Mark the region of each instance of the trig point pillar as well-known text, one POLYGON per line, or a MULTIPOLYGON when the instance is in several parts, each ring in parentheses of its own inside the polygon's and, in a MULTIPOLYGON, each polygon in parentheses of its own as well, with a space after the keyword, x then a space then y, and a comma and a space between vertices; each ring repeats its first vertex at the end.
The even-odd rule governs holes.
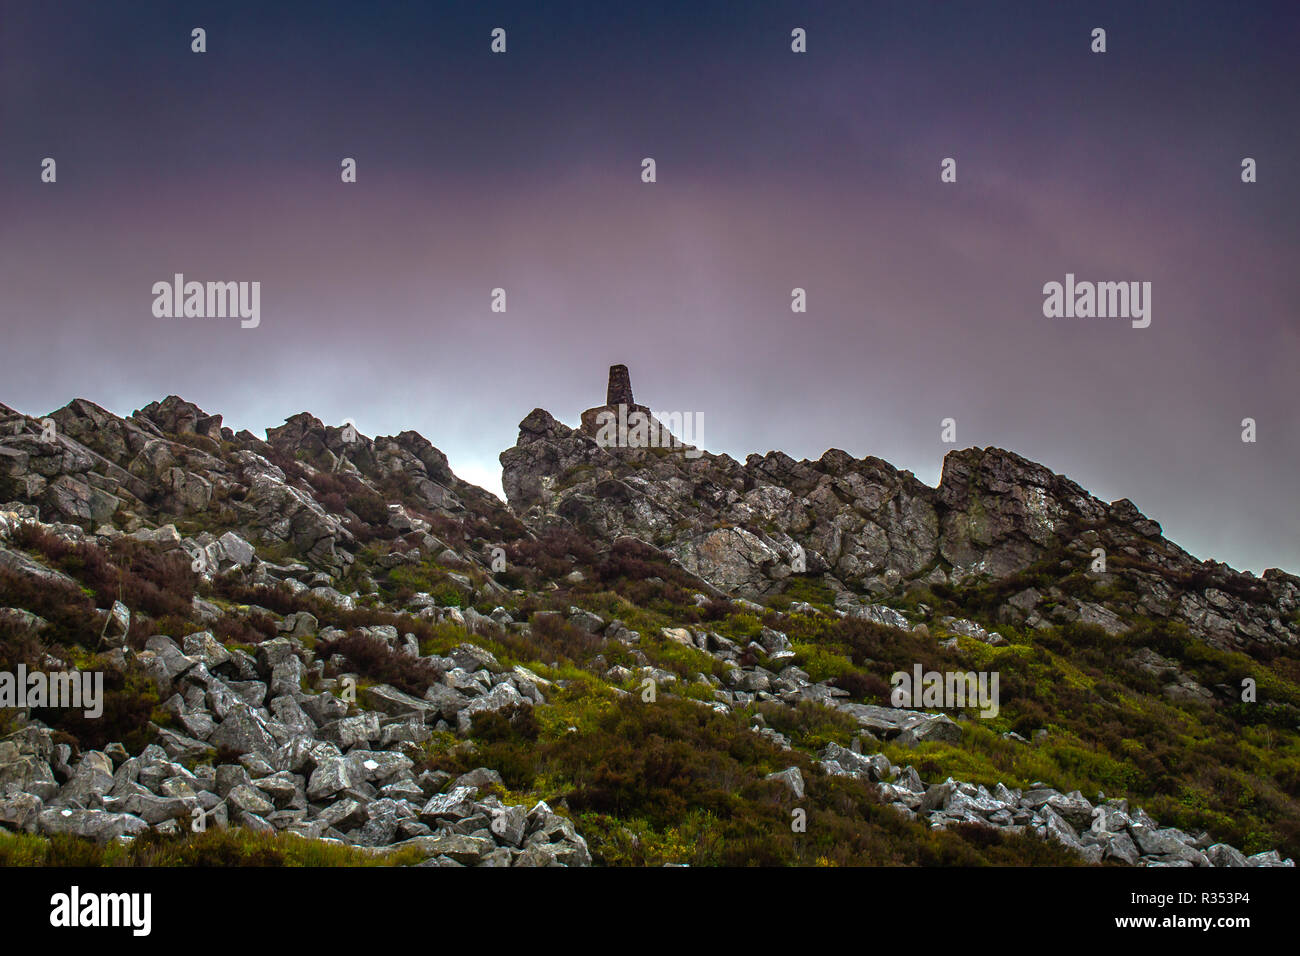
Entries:
POLYGON ((628 369, 626 365, 618 364, 610 367, 609 374, 606 405, 613 407, 625 405, 630 407, 634 405, 633 396, 628 369))

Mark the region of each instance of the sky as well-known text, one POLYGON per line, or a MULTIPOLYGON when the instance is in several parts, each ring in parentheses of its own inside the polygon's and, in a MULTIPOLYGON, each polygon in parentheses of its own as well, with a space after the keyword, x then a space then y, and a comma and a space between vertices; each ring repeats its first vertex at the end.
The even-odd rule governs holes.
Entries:
POLYGON ((702 414, 704 448, 738 457, 775 450, 815 459, 830 447, 882 458, 934 485, 951 449, 995 445, 1039 461, 1108 501, 1127 496, 1187 551, 1259 573, 1275 565, 1300 573, 1298 365, 1300 356, 1298 4, 1274 3, 823 2, 819 3, 122 3, 5 1, 0 10, 0 402, 39 415, 82 397, 123 415, 172 393, 259 435, 301 410, 374 436, 416 429, 443 450, 459 476, 500 494, 500 455, 535 406, 570 424, 603 399, 608 365, 628 364, 637 400, 656 410, 702 414), (188 280, 260 282, 260 320, 155 317, 153 286, 179 272, 188 280), (1045 317, 1043 286, 1078 280, 1151 282, 1151 320, 1045 317), (1257 182, 1242 183, 1242 158, 1256 160, 1257 182), (806 30, 807 53, 791 51, 793 28, 806 30), (206 30, 206 53, 191 52, 193 28, 206 30), (807 312, 792 312, 792 289, 806 290, 807 312), (356 159, 356 183, 342 182, 342 160, 356 159), (506 30, 506 53, 490 50, 495 27, 506 30), (943 159, 956 160, 956 182, 941 182, 943 159), (56 160, 56 182, 41 182, 44 158, 56 160), (1256 442, 1242 442, 1242 419, 1255 419, 1256 442), (1091 52, 1096 27, 1106 29, 1106 53, 1091 52), (645 157, 656 160, 656 182, 641 181, 645 157), (496 288, 506 291, 506 312, 491 310, 496 288), (951 417, 957 443, 941 441, 951 417))

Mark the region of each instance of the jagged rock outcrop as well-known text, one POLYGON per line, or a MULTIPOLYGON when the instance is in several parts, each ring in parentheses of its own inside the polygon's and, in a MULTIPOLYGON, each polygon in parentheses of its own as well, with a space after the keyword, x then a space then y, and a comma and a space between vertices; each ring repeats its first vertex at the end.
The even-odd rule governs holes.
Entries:
MULTIPOLYGON (((1300 589, 1294 576, 1272 569, 1260 579, 1211 561, 1200 562, 1163 537, 1160 527, 1125 498, 1107 505, 1075 483, 1007 450, 971 448, 948 453, 937 489, 877 458, 857 459, 834 448, 815 461, 796 461, 779 452, 749 456, 743 465, 725 455, 688 456, 671 450, 598 445, 587 410, 580 429, 571 429, 537 408, 521 424, 517 445, 502 454, 503 485, 512 508, 531 524, 567 523, 605 539, 634 534, 676 555, 683 567, 727 593, 757 597, 774 592, 793 574, 814 574, 838 592, 898 595, 911 588, 1014 580, 1018 574, 1052 578, 1085 575, 1100 589, 1119 584, 1113 596, 1097 602, 1054 588, 1021 590, 1000 612, 1005 622, 1034 627, 1077 620, 1115 631, 1142 617, 1181 620, 1194 635, 1221 647, 1300 644, 1300 589), (1106 571, 1092 569, 1098 555, 1106 557, 1106 571)), ((617 365, 611 373, 610 393, 631 398, 626 369, 617 365)))
POLYGON ((291 417, 281 427, 268 429, 266 441, 223 427, 221 415, 211 415, 174 395, 121 419, 81 398, 38 421, 0 405, 0 500, 37 504, 45 516, 80 525, 89 532, 105 527, 131 534, 189 520, 239 527, 253 543, 290 549, 312 568, 335 575, 345 574, 359 545, 350 527, 362 519, 353 509, 370 503, 372 513, 407 495, 428 511, 501 523, 506 511, 491 495, 454 477, 443 453, 414 431, 372 440, 349 426, 330 427, 305 412, 291 417), (338 484, 350 480, 357 484, 348 495, 340 495, 338 484))

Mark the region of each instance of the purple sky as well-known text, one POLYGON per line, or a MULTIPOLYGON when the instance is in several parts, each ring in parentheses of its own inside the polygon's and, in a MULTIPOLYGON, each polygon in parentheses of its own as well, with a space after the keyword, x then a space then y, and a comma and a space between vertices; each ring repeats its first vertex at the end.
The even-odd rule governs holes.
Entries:
POLYGON ((338 7, 246 4, 41 4, 18 0, 0 18, 0 401, 36 415, 83 396, 122 415, 173 392, 258 434, 302 409, 374 436, 414 427, 445 451, 460 476, 500 492, 498 456, 535 405, 570 423, 603 399, 607 366, 627 363, 638 400, 658 410, 703 412, 705 448, 738 456, 775 449, 814 459, 830 447, 879 456, 935 484, 944 452, 939 421, 957 419, 957 447, 999 445, 1044 463, 1107 500, 1128 496, 1188 551, 1258 572, 1273 565, 1300 572, 1296 367, 1300 352, 1295 6, 1179 3, 1097 5, 880 3, 663 5, 631 14, 595 4, 338 7), (150 287, 178 271, 192 279, 261 281, 261 326, 243 330, 235 319, 154 319, 150 287), (1152 326, 1137 330, 1121 319, 1045 319, 1041 286, 1070 272, 1080 279, 1151 281, 1152 326), (507 55, 487 52, 493 26, 508 28, 507 55), (790 27, 808 29, 808 54, 789 52, 790 27), (1108 53, 1088 52, 1092 27, 1108 28, 1108 53), (191 27, 208 29, 208 53, 189 53, 191 27), (790 313, 793 286, 808 289, 808 314, 790 313), (358 183, 339 182, 342 157, 358 159, 358 183), (939 161, 957 158, 958 183, 939 182, 939 161), (1239 181, 1243 156, 1259 161, 1259 182, 1239 181), (38 181, 43 157, 58 160, 57 184, 38 181), (658 160, 658 183, 640 183, 643 156, 658 160), (508 313, 489 311, 492 288, 506 288, 508 313), (1245 416, 1258 420, 1258 443, 1239 440, 1245 416))

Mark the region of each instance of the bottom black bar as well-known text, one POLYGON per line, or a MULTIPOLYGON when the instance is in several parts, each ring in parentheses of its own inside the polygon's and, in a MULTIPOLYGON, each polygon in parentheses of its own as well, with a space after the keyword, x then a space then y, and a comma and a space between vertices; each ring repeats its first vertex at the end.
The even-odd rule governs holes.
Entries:
POLYGON ((674 868, 651 870, 335 869, 12 869, 0 871, 9 933, 111 938, 148 945, 194 937, 195 932, 247 939, 324 936, 332 943, 375 942, 385 936, 384 925, 411 940, 433 933, 441 946, 463 933, 468 940, 503 931, 508 935, 562 931, 624 933, 638 927, 666 932, 688 916, 693 940, 737 941, 760 933, 765 943, 783 937, 877 938, 892 928, 938 925, 1066 933, 1073 941, 1115 936, 1198 933, 1224 943, 1256 929, 1277 933, 1293 923, 1294 877, 1279 869, 1114 869, 777 869, 713 870, 674 868))

